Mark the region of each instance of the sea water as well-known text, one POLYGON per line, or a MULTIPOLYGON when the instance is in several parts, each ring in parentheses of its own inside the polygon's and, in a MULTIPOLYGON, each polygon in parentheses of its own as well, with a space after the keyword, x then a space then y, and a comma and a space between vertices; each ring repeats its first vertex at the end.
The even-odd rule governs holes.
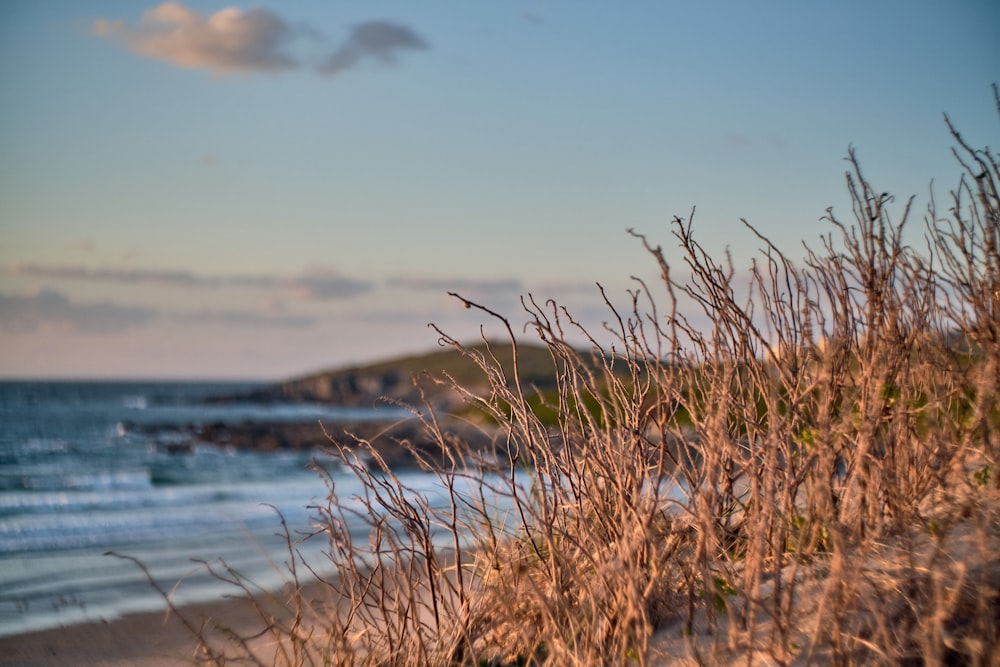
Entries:
MULTIPOLYGON (((177 604, 214 599, 236 591, 208 573, 200 561, 231 568, 264 588, 275 588, 288 578, 288 553, 279 512, 295 540, 314 529, 318 506, 326 504, 329 479, 315 468, 326 470, 335 483, 338 497, 349 500, 359 489, 353 475, 338 474, 336 460, 320 451, 263 453, 178 442, 193 424, 256 422, 326 422, 375 418, 399 418, 390 408, 364 410, 305 404, 257 404, 237 401, 205 402, 209 396, 245 394, 259 385, 241 383, 121 382, 0 382, 0 637, 82 621, 109 620, 129 612, 163 609, 166 604, 135 561, 107 554, 111 552, 141 561, 156 585, 170 592, 177 604)), ((322 571, 326 544, 320 535, 297 546, 309 564, 322 571)), ((413 486, 434 484, 414 473, 413 486)))

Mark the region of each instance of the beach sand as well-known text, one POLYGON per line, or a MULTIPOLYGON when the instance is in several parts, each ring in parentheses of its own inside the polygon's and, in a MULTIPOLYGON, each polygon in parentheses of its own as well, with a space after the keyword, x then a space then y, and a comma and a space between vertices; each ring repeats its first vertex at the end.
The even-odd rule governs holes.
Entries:
MULTIPOLYGON (((82 623, 0 638, 0 667, 126 667, 189 667, 195 664, 217 664, 200 653, 195 631, 203 632, 210 644, 223 650, 230 658, 241 651, 229 640, 232 632, 249 639, 248 646, 268 665, 275 656, 275 643, 271 634, 263 632, 267 627, 261 613, 287 623, 292 615, 286 593, 257 594, 255 602, 235 594, 224 599, 185 605, 174 611, 145 612, 130 614, 111 620, 82 623)), ((330 590, 327 584, 318 580, 302 585, 299 598, 321 616, 330 599, 330 590)))
MULTIPOLYGON (((100 666, 105 667, 131 666, 142 667, 180 667, 194 664, 196 642, 193 634, 176 615, 163 611, 131 614, 114 620, 80 624, 0 638, 0 665, 7 667, 55 666, 78 667, 100 666)), ((240 599, 227 599, 184 607, 182 611, 185 617, 196 623, 211 623, 212 619, 224 618, 227 625, 249 630, 262 624, 248 601, 240 599)))

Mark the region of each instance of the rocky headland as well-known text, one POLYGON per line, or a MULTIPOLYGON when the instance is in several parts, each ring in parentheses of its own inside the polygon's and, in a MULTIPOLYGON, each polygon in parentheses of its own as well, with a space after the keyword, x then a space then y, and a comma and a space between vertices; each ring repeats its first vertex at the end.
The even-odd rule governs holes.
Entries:
MULTIPOLYGON (((462 403, 460 394, 453 388, 457 384, 474 393, 479 389, 488 390, 488 378, 470 357, 449 348, 427 354, 399 358, 367 365, 330 370, 292 379, 242 394, 216 396, 206 400, 211 403, 310 403, 334 406, 365 408, 387 403, 426 411, 427 406, 433 406, 447 439, 461 439, 477 450, 488 454, 494 447, 495 435, 493 427, 462 403)), ((442 460, 443 454, 437 440, 427 433, 418 417, 399 419, 395 413, 391 419, 280 421, 215 422, 171 427, 171 437, 157 446, 163 451, 179 455, 191 452, 196 446, 206 445, 265 453, 288 451, 331 451, 341 447, 358 448, 361 443, 369 443, 390 467, 397 468, 415 464, 418 456, 432 462, 442 460)), ((521 345, 517 349, 519 377, 524 385, 544 389, 555 386, 555 375, 549 352, 543 346, 521 345)), ((471 354, 494 355, 512 378, 513 354, 509 343, 471 346, 471 354)), ((161 425, 148 424, 141 426, 129 425, 129 429, 145 432, 152 436, 167 429, 161 425)))

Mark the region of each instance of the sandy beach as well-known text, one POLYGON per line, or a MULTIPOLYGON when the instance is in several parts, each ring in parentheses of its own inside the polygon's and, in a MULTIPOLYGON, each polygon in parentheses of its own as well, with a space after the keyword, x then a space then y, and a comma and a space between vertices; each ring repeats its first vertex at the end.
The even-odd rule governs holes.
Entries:
MULTIPOLYGON (((91 666, 179 667, 192 665, 196 647, 194 636, 177 615, 164 612, 148 612, 127 615, 116 620, 80 624, 0 638, 0 665, 13 667, 50 666, 80 667, 91 666)), ((261 624, 251 605, 245 600, 234 598, 189 606, 182 609, 185 617, 195 623, 211 623, 213 619, 225 619, 226 625, 248 630, 261 624)))

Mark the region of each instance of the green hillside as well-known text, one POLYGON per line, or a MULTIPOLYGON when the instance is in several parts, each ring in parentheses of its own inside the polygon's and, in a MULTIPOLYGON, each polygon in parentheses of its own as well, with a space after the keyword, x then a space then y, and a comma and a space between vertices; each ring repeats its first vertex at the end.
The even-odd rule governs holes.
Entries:
MULTIPOLYGON (((363 406, 384 397, 412 403, 420 400, 420 388, 424 389, 427 397, 439 403, 453 398, 449 386, 433 381, 450 377, 466 389, 487 388, 489 384, 487 377, 474 361, 457 350, 447 348, 423 354, 400 357, 372 363, 328 370, 289 380, 257 393, 254 397, 264 400, 297 400, 363 406)), ((522 384, 527 387, 549 388, 555 386, 555 372, 550 352, 543 345, 518 343, 518 367, 522 384)), ((491 342, 488 349, 484 342, 468 347, 475 354, 494 354, 509 378, 513 382, 513 356, 511 343, 491 342)))

